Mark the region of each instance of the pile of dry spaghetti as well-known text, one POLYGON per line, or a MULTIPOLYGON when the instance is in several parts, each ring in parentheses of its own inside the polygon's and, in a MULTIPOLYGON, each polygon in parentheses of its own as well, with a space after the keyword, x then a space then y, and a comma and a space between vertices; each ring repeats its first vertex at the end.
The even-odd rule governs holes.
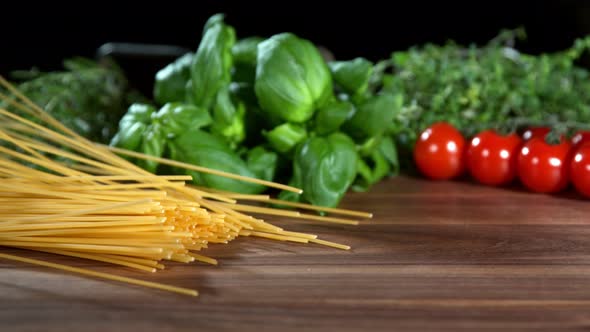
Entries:
MULTIPOLYGON (((20 248, 105 262, 149 272, 164 268, 165 260, 188 263, 196 260, 216 264, 215 260, 197 253, 211 243, 227 243, 239 236, 254 236, 283 241, 306 243, 310 242, 344 249, 348 246, 318 239, 316 235, 286 231, 261 219, 257 215, 277 215, 346 224, 357 224, 355 220, 307 214, 294 210, 283 210, 236 202, 240 200, 282 204, 300 208, 368 218, 371 214, 355 211, 324 208, 275 200, 263 195, 246 195, 190 186, 184 181, 191 181, 191 176, 163 176, 151 174, 116 154, 130 155, 180 167, 259 183, 272 187, 300 192, 297 188, 222 172, 95 144, 68 129, 20 93, 0 76, 0 84, 17 99, 0 92, 0 99, 10 105, 9 109, 0 109, 0 246, 20 248)), ((197 296, 195 290, 149 282, 12 255, 0 253, 1 258, 50 267, 77 273, 197 296)))

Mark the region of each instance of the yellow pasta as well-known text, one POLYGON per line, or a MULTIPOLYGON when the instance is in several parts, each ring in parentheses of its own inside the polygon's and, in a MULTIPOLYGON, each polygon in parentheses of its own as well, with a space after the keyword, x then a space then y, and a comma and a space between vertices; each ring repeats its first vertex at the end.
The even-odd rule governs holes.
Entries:
MULTIPOLYGON (((119 156, 126 155, 201 172, 205 172, 300 193, 300 189, 260 180, 96 144, 74 133, 24 96, 0 76, 0 84, 19 99, 13 99, 0 92, 0 99, 14 107, 9 110, 0 108, 0 245, 110 263, 115 265, 148 272, 164 269, 166 261, 189 263, 196 261, 217 265, 217 260, 196 253, 213 243, 228 243, 239 236, 253 236, 282 241, 318 244, 348 250, 348 246, 318 239, 316 235, 288 231, 248 214, 281 216, 355 225, 359 221, 327 216, 303 214, 294 210, 285 210, 260 206, 259 202, 278 203, 294 207, 361 217, 372 217, 368 212, 322 208, 304 204, 283 202, 264 195, 248 195, 186 185, 193 178, 189 176, 152 174, 119 156), (238 200, 255 202, 257 204, 237 204, 238 200)), ((102 273, 1 253, 0 258, 49 267, 76 273, 197 296, 196 291, 102 273)))

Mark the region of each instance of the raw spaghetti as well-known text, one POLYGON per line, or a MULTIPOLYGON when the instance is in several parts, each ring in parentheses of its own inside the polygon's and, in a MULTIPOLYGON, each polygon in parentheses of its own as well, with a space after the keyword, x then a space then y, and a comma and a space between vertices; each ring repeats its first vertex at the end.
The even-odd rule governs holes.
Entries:
MULTIPOLYGON (((0 246, 12 247, 104 262, 151 273, 165 268, 165 261, 188 263, 195 261, 217 264, 216 260, 197 253, 212 243, 227 243, 239 236, 253 236, 275 240, 299 243, 312 243, 348 250, 348 246, 320 239, 315 235, 284 230, 261 219, 258 215, 274 215, 344 224, 358 224, 357 220, 307 214, 298 211, 263 207, 259 203, 276 204, 370 219, 371 213, 326 208, 277 200, 265 195, 248 195, 192 186, 185 182, 193 179, 189 176, 166 176, 151 174, 116 154, 132 156, 184 168, 233 178, 300 193, 300 189, 260 180, 96 144, 74 133, 24 96, 0 76, 0 82, 11 94, 0 93, 0 99, 11 107, 0 108, 0 214, 0 246), (254 202, 259 205, 246 204, 242 202, 254 202)), ((196 296, 196 291, 7 254, 0 254, 0 258, 48 267, 81 274, 196 296)))

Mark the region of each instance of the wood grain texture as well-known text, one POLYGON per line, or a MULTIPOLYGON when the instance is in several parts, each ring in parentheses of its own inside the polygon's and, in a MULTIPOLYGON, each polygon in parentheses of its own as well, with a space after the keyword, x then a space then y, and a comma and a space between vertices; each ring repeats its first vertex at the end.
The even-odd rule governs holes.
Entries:
POLYGON ((152 275, 93 262, 7 249, 3 251, 134 277, 198 289, 201 297, 193 298, 4 261, 0 261, 0 331, 192 331, 202 329, 218 331, 356 331, 368 329, 383 331, 589 331, 590 324, 590 202, 570 197, 530 194, 518 190, 487 188, 468 183, 433 182, 400 177, 379 183, 370 193, 350 193, 341 207, 373 211, 376 217, 357 226, 321 225, 312 222, 283 219, 273 221, 287 229, 315 233, 329 240, 349 244, 354 249, 343 251, 319 246, 283 243, 263 239, 241 238, 230 244, 214 246, 203 253, 218 259, 220 266, 172 264, 165 270, 152 275))

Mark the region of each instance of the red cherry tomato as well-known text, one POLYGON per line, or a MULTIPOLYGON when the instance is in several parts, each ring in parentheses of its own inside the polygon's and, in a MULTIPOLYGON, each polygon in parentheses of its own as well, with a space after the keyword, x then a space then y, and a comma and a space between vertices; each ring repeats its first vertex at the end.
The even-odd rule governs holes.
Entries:
POLYGON ((551 130, 551 128, 547 127, 530 127, 522 134, 522 138, 526 141, 536 137, 539 138, 545 138, 545 137, 551 130))
POLYGON ((436 180, 447 180, 458 177, 464 171, 464 160, 465 140, 461 133, 453 126, 444 122, 439 122, 432 125, 421 133, 414 148, 414 160, 421 173, 427 177, 436 180))
POLYGON ((576 149, 586 143, 590 143, 590 131, 578 131, 571 139, 571 141, 574 149, 576 149))
POLYGON ((506 184, 510 182, 515 178, 517 171, 517 159, 522 140, 517 134, 511 134, 506 136, 500 135, 492 130, 486 130, 472 138, 467 148, 466 159, 466 165, 469 172, 474 179, 483 184, 496 186, 506 184))
POLYGON ((534 192, 545 193, 555 193, 564 189, 568 183, 571 143, 565 139, 559 144, 553 145, 546 143, 544 139, 536 137, 526 142, 520 150, 517 163, 518 171, 518 176, 525 187, 534 192))
POLYGON ((590 198, 590 143, 585 144, 576 149, 571 162, 570 171, 570 175, 571 181, 574 186, 579 193, 585 196, 590 198))

